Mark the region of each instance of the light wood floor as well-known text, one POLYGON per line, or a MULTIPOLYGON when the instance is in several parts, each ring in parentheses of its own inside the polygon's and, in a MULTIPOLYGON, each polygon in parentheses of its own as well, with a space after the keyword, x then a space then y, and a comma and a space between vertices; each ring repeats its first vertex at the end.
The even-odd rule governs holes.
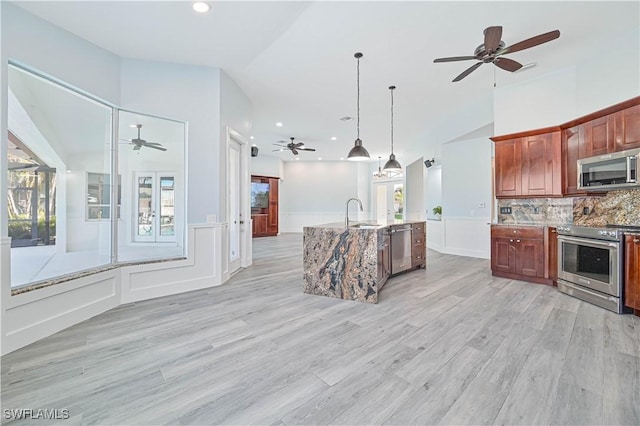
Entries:
MULTIPOLYGON (((71 417, 65 424, 593 424, 640 425, 640 318, 612 313, 560 293, 551 287, 491 277, 487 260, 444 255, 428 251, 428 268, 391 279, 383 290, 377 306, 302 294, 302 238, 300 233, 254 240, 254 266, 242 271, 221 287, 121 306, 2 358, 2 408, 68 409, 71 417)), ((25 423, 48 424, 41 420, 25 423)))

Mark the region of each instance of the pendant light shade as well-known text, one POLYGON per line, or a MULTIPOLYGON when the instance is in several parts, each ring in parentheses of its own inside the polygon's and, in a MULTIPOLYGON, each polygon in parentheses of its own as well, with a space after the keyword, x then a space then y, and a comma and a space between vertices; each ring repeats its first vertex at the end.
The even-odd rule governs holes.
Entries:
POLYGON ((348 160, 353 161, 364 161, 369 160, 370 156, 368 152, 364 147, 360 138, 360 107, 359 103, 360 99, 360 78, 359 63, 360 59, 363 55, 362 53, 358 52, 353 55, 357 60, 357 137, 354 143, 354 147, 350 151, 347 157, 348 160))
POLYGON ((393 109, 394 105, 393 100, 393 92, 396 87, 394 86, 390 86, 389 89, 391 93, 391 153, 388 160, 385 164, 384 169, 385 171, 389 171, 396 172, 401 170, 402 168, 398 161, 396 159, 395 155, 393 151, 393 109))

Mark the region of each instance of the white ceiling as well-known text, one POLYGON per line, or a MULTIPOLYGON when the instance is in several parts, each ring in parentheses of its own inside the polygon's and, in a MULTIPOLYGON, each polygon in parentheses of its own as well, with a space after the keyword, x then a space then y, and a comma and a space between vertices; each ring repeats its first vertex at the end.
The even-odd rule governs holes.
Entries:
MULTIPOLYGON (((410 144, 424 143, 429 128, 441 119, 476 99, 492 94, 495 66, 486 63, 460 83, 451 83, 452 79, 475 62, 432 63, 436 57, 470 55, 483 40, 483 28, 494 25, 503 25, 503 41, 508 45, 557 28, 561 33, 560 39, 507 56, 524 64, 535 62, 535 67, 513 74, 497 69, 494 76, 499 87, 514 84, 574 65, 612 47, 631 30, 640 27, 640 2, 551 2, 491 2, 363 1, 275 2, 215 1, 209 14, 199 16, 193 12, 189 1, 153 1, 133 2, 103 1, 35 2, 16 2, 22 8, 123 57, 220 67, 238 83, 254 104, 254 141, 264 154, 271 154, 272 143, 294 136, 319 151, 300 153, 301 159, 337 160, 347 154, 355 138, 355 122, 341 122, 339 117, 356 115, 356 61, 352 55, 359 50, 364 53, 361 63, 361 137, 374 162, 378 155, 387 157, 390 150, 390 98, 388 85, 395 84, 395 150, 399 160, 410 144), (280 129, 274 125, 277 121, 285 123, 280 129)), ((294 156, 288 152, 275 154, 289 161, 294 156)))

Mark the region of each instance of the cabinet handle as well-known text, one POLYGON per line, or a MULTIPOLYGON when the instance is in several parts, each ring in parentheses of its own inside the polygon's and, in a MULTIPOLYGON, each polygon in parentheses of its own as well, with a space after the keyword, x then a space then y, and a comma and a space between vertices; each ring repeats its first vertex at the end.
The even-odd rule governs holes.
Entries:
POLYGON ((635 238, 634 240, 633 238, 633 242, 636 243, 640 242, 640 239, 635 238))
POLYGON ((517 233, 517 230, 514 230, 513 232, 514 234, 517 233))
POLYGON ((512 242, 515 240, 511 239, 508 241, 512 242))
POLYGON ((518 240, 515 241, 518 243, 522 242, 518 239, 518 240))
POLYGON ((558 232, 554 229, 550 231, 553 233, 557 233, 558 232))

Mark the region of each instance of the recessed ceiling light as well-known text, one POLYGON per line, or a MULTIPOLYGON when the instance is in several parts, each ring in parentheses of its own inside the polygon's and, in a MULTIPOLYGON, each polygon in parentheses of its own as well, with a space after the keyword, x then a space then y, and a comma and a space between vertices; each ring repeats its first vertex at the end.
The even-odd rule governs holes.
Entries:
POLYGON ((66 173, 71 173, 71 170, 66 170, 66 173))
POLYGON ((250 139, 253 140, 254 140, 254 136, 250 136, 250 139))
POLYGON ((253 148, 254 147, 258 146, 256 144, 252 144, 253 148))
POLYGON ((344 157, 341 157, 340 160, 343 161, 344 159, 344 157))
POLYGON ((342 117, 338 120, 345 121, 349 121, 353 120, 353 117, 347 116, 343 116, 345 117, 342 117))
POLYGON ((322 160, 322 157, 318 157, 318 160, 322 160))
POLYGON ((283 125, 283 123, 281 122, 277 122, 276 125, 278 127, 282 127, 283 125))
POLYGON ((297 160, 295 161, 299 160, 299 157, 294 158, 297 160))
POLYGON ((199 13, 206 13, 210 11, 211 7, 208 3, 200 1, 195 1, 192 6, 194 11, 195 11, 199 13))
POLYGON ((338 139, 334 136, 332 137, 331 138, 332 141, 334 141, 338 139))

